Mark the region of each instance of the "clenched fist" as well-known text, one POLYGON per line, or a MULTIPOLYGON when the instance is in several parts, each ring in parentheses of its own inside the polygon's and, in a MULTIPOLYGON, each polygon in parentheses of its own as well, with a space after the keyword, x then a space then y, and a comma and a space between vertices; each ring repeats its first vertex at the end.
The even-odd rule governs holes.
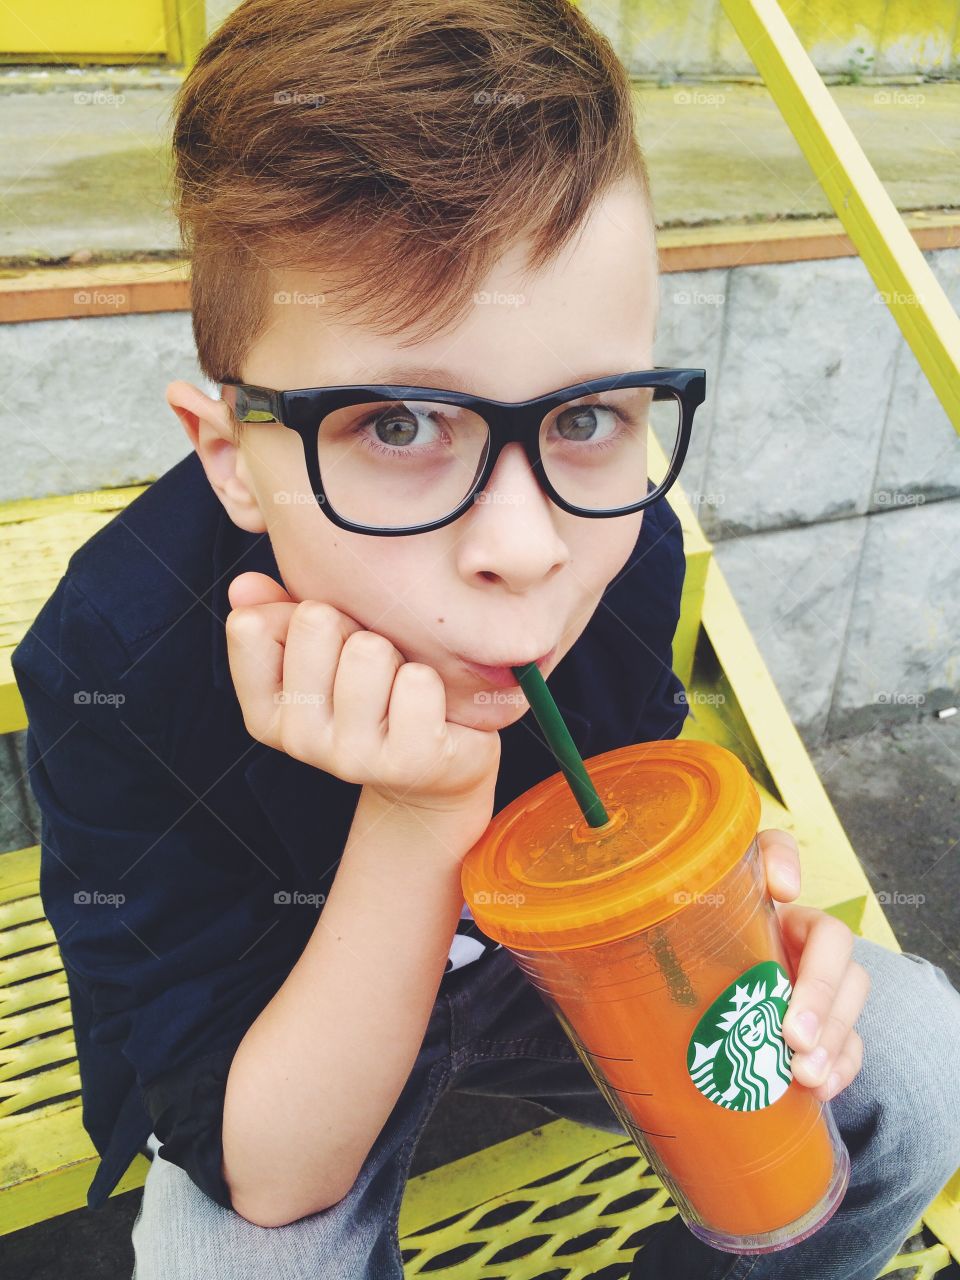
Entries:
POLYGON ((226 621, 229 664, 247 730, 254 738, 346 781, 363 784, 390 802, 424 810, 471 813, 479 822, 478 837, 491 816, 500 755, 499 732, 478 730, 446 720, 446 691, 438 671, 424 663, 408 662, 387 638, 362 626, 332 605, 314 600, 294 601, 281 585, 263 573, 245 572, 231 582, 228 593, 232 609, 226 621))

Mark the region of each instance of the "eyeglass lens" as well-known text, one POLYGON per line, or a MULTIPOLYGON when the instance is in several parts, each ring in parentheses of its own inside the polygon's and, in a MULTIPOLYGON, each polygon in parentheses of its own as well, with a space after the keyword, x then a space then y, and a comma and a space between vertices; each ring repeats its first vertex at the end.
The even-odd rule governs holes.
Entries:
MULTIPOLYGON (((404 527, 440 520, 457 508, 469 493, 485 463, 491 443, 487 421, 474 411, 451 404, 425 400, 396 400, 348 406, 325 415, 318 429, 317 440, 320 473, 326 499, 339 514, 352 522, 373 527, 404 527)), ((674 451, 681 423, 681 404, 672 391, 655 396, 652 387, 612 389, 567 402, 545 414, 539 432, 540 456, 547 479, 568 503, 593 511, 607 511, 631 505, 647 495, 650 480, 661 484, 674 451)), ((477 494, 476 502, 491 495, 477 494)))

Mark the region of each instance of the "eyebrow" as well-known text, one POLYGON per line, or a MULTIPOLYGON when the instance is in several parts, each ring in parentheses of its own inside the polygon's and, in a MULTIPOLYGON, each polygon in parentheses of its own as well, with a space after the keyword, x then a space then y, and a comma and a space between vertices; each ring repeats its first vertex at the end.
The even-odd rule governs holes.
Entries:
MULTIPOLYGON (((365 381, 371 385, 397 385, 426 386, 463 392, 467 392, 469 388, 466 380, 455 371, 439 368, 431 368, 424 366, 393 366, 385 370, 375 371, 365 381)), ((357 385, 364 381, 357 378, 357 385)))

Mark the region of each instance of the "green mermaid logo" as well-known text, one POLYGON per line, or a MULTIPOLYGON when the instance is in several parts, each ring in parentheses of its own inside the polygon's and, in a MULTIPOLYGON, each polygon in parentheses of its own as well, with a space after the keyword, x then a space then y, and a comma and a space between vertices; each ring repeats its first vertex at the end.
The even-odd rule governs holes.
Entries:
POLYGON ((688 1045, 687 1067, 694 1084, 706 1098, 728 1109, 743 1111, 759 1110, 772 1104, 786 1091, 793 1077, 789 1064, 794 1052, 782 1037, 782 1022, 793 989, 784 968, 774 961, 764 961, 750 968, 726 988, 701 1017, 688 1045))

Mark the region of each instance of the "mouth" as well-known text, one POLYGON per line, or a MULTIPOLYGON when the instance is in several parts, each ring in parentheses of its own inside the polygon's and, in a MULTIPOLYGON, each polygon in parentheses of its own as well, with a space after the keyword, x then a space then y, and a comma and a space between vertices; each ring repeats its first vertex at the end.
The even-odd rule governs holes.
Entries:
POLYGON ((463 664, 471 673, 497 688, 506 688, 519 687, 519 683, 511 668, 515 666, 524 666, 533 661, 542 670, 554 656, 557 647, 555 644, 552 649, 545 654, 535 659, 526 658, 502 664, 490 665, 474 662, 461 655, 456 655, 463 664))

